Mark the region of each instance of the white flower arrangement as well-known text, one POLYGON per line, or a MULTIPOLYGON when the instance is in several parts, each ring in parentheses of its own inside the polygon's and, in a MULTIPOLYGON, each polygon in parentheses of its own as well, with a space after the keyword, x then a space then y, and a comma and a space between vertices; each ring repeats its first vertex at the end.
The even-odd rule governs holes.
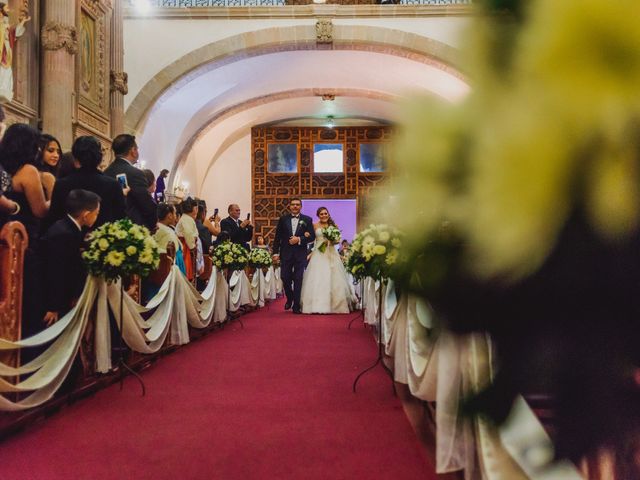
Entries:
POLYGON ((337 227, 333 225, 329 225, 329 226, 322 229, 322 233, 324 237, 325 237, 327 241, 323 242, 318 248, 320 252, 324 253, 329 244, 335 245, 340 242, 341 238, 341 231, 337 227))
POLYGON ((150 274, 159 264, 159 257, 157 244, 146 227, 140 226, 133 223, 128 219, 124 219, 104 224, 89 234, 89 247, 82 255, 88 270, 91 275, 102 277, 110 283, 121 277, 125 277, 134 274, 144 278, 150 274))
POLYGON ((259 268, 267 268, 272 265, 272 261, 271 256, 266 250, 259 248, 255 248, 250 251, 248 263, 250 267, 259 268))
POLYGON ((349 249, 347 267, 350 273, 357 278, 368 276, 375 278, 384 278, 392 276, 395 271, 400 268, 402 264, 408 260, 407 255, 402 253, 401 248, 403 246, 402 233, 397 229, 384 224, 372 225, 356 235, 349 249))
POLYGON ((225 241, 214 249, 213 254, 213 263, 218 269, 241 270, 246 266, 249 260, 249 253, 245 248, 238 244, 233 243, 229 241, 225 241))

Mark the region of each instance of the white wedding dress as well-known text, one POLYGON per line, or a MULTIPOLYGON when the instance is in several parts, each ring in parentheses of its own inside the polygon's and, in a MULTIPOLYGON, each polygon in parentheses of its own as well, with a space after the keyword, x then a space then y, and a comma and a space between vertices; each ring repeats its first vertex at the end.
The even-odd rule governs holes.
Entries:
POLYGON ((313 251, 307 268, 304 273, 301 296, 301 307, 303 313, 349 313, 353 308, 357 300, 352 293, 345 268, 338 253, 333 245, 329 244, 324 252, 319 251, 320 245, 326 240, 322 233, 322 227, 315 230, 316 238, 313 251))

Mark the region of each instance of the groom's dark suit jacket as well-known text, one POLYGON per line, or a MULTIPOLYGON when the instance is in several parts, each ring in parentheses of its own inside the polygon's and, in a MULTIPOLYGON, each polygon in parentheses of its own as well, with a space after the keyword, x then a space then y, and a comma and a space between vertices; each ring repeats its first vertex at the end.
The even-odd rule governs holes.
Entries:
POLYGON ((292 214, 287 214, 280 217, 276 230, 273 246, 273 254, 280 254, 281 260, 288 261, 286 260, 306 261, 307 251, 307 245, 315 240, 315 234, 312 219, 306 215, 300 214, 297 228, 295 232, 292 232, 291 220, 292 214), (300 244, 294 245, 289 245, 289 238, 292 236, 297 236, 301 239, 300 244), (309 237, 305 237, 304 232, 310 233, 309 237))

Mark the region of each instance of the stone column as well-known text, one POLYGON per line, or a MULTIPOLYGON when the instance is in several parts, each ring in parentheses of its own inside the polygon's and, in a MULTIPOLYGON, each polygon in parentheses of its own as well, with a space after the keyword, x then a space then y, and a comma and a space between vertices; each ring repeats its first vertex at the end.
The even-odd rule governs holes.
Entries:
POLYGON ((68 0, 44 0, 42 4, 44 8, 44 23, 41 34, 43 56, 41 90, 41 106, 43 131, 53 135, 59 140, 64 151, 70 149, 73 141, 73 125, 75 96, 75 55, 78 48, 76 26, 76 3, 68 0))
POLYGON ((110 76, 110 99, 111 121, 111 134, 112 138, 119 134, 124 133, 124 95, 128 93, 127 78, 127 73, 123 72, 124 65, 123 52, 124 54, 123 41, 123 13, 122 0, 112 0, 112 7, 111 33, 110 76))

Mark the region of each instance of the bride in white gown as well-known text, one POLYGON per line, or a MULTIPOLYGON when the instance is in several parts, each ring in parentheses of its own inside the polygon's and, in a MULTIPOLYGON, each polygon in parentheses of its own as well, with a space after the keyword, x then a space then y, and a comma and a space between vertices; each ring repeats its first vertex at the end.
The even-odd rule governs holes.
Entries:
POLYGON ((313 250, 303 279, 301 297, 302 313, 348 313, 353 310, 355 299, 350 288, 348 278, 340 257, 334 246, 322 235, 322 230, 330 225, 335 225, 328 211, 324 206, 317 210, 319 222, 314 225, 316 237, 313 250), (323 242, 329 243, 324 252, 319 249, 323 242))

